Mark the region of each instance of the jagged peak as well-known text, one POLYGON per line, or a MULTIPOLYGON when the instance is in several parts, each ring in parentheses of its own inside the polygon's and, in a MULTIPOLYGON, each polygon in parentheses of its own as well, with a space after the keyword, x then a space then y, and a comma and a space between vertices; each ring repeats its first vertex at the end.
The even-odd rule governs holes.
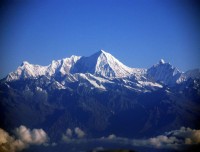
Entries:
POLYGON ((153 66, 148 69, 148 70, 154 68, 161 68, 166 70, 169 69, 167 70, 172 70, 177 72, 182 73, 177 67, 173 66, 170 62, 166 62, 162 59, 160 59, 158 63, 153 65, 153 66))
POLYGON ((30 65, 31 64, 27 61, 23 61, 21 65, 22 66, 26 65, 30 65))
POLYGON ((89 73, 100 76, 107 77, 124 77, 131 74, 133 71, 133 69, 126 66, 113 56, 109 53, 101 49, 102 50, 100 50, 94 54, 88 57, 84 57, 79 60, 73 67, 70 71, 73 73, 89 73))
POLYGON ((164 59, 160 59, 159 62, 159 64, 164 64, 165 63, 164 59))
POLYGON ((60 62, 62 60, 52 60, 51 64, 54 64, 60 62))
POLYGON ((157 63, 152 66, 153 67, 160 67, 161 65, 161 67, 165 66, 169 67, 174 68, 173 65, 171 65, 168 61, 167 63, 164 59, 160 59, 157 63))
POLYGON ((109 53, 105 51, 106 50, 101 49, 97 52, 101 53, 105 53, 103 54, 109 53))
POLYGON ((82 56, 71 55, 70 59, 80 59, 81 57, 82 56))
POLYGON ((100 51, 99 49, 99 51, 95 53, 88 57, 96 57, 97 58, 102 55, 106 55, 105 56, 109 54, 109 53, 101 49, 100 51))
POLYGON ((122 63, 112 55, 109 53, 103 50, 101 50, 98 52, 97 65, 96 63, 95 73, 98 75, 102 75, 108 77, 124 77, 131 74, 132 73, 132 69, 128 67, 122 63))
POLYGON ((162 58, 158 63, 154 65, 147 70, 147 74, 149 78, 155 80, 155 81, 159 81, 165 84, 170 85, 171 85, 171 86, 176 84, 182 73, 181 71, 180 71, 175 67, 168 62, 165 62, 162 58))
POLYGON ((152 71, 153 73, 153 71, 157 74, 164 71, 167 71, 173 75, 171 76, 181 73, 177 68, 172 66, 171 64, 166 62, 162 59, 158 60, 160 61, 147 70, 143 69, 131 68, 125 65, 116 58, 111 54, 102 49, 88 57, 84 57, 73 55, 72 56, 68 58, 64 58, 60 60, 53 60, 50 65, 46 66, 43 66, 31 64, 27 61, 24 61, 17 71, 11 75, 15 75, 15 79, 20 78, 19 76, 24 73, 28 76, 33 76, 33 77, 37 76, 44 75, 52 76, 58 73, 60 73, 63 75, 70 73, 72 74, 79 73, 89 73, 97 76, 110 77, 108 78, 117 77, 126 77, 132 74, 132 75, 141 76, 152 71), (21 71, 25 69, 25 72, 21 71))
POLYGON ((100 52, 104 53, 108 53, 102 49, 101 48, 100 52))
POLYGON ((114 61, 122 63, 111 54, 101 49, 101 50, 96 53, 94 55, 96 54, 98 57, 98 59, 102 57, 105 57, 107 61, 112 60, 116 60, 114 61))

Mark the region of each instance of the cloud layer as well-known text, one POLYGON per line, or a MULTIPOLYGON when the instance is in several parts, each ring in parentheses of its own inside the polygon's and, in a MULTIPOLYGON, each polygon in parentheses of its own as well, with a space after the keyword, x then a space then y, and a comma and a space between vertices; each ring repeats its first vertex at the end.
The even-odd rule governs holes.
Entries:
POLYGON ((181 127, 180 130, 175 130, 167 133, 165 134, 171 136, 175 136, 175 137, 184 139, 183 143, 188 145, 195 144, 200 144, 200 130, 197 130, 189 128, 181 127))
MULTIPOLYGON (((200 130, 191 129, 191 128, 182 127, 178 130, 174 130, 169 132, 167 132, 163 135, 161 135, 154 137, 146 139, 135 139, 128 141, 134 146, 144 146, 156 148, 164 148, 177 149, 181 149, 183 145, 184 146, 188 146, 193 145, 200 144, 200 130)), ((124 139, 124 141, 127 141, 127 139, 124 139)), ((121 139, 123 138, 118 138, 121 139)))
MULTIPOLYGON (((105 143, 106 142, 110 142, 120 144, 128 144, 133 146, 144 147, 149 147, 161 149, 167 149, 165 148, 174 149, 180 149, 187 146, 195 145, 200 144, 200 130, 193 129, 184 127, 182 127, 178 130, 174 130, 169 132, 167 132, 162 135, 158 135, 158 136, 146 139, 131 139, 119 137, 115 136, 117 135, 111 134, 106 137, 96 138, 90 139, 84 138, 86 135, 86 133, 78 127, 75 127, 73 130, 69 128, 66 131, 62 136, 62 141, 76 144, 77 143, 79 144, 83 142, 84 143, 96 142, 96 141, 105 143)), ((13 135, 9 135, 9 133, 4 130, 0 128, 0 151, 3 152, 17 152, 29 147, 31 145, 49 145, 49 140, 48 136, 44 130, 42 129, 32 129, 32 130, 24 126, 19 126, 21 127, 16 128, 13 135)), ((60 143, 52 143, 52 146, 55 146, 60 143)))
MULTIPOLYGON (((106 137, 97 138, 93 139, 81 139, 73 138, 72 135, 72 131, 71 129, 67 129, 66 133, 63 136, 63 140, 69 142, 69 141, 74 142, 80 143, 82 140, 82 142, 99 141, 103 141, 116 143, 123 144, 128 144, 134 146, 150 147, 160 149, 167 149, 165 148, 172 149, 180 149, 184 147, 185 146, 189 146, 193 145, 200 144, 200 130, 191 129, 191 128, 182 127, 178 130, 174 130, 169 132, 167 132, 162 135, 158 135, 158 136, 146 139, 131 139, 119 137, 115 136, 117 135, 112 134, 106 137)), ((78 131, 74 132, 77 133, 78 131)), ((81 136, 76 135, 79 137, 81 136)), ((79 129, 74 129, 77 130, 79 129)))
POLYGON ((4 130, 0 128, 0 151, 5 152, 13 152, 20 151, 30 146, 31 145, 39 145, 47 143, 49 138, 48 137, 46 133, 43 129, 35 129, 31 130, 23 125, 18 128, 15 129, 15 137, 10 135, 4 130))

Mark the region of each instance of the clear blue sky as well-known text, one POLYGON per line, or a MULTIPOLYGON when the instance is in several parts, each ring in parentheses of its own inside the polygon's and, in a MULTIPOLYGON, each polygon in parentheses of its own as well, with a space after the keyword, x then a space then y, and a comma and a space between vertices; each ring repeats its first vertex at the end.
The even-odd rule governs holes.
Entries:
POLYGON ((33 64, 48 65, 54 59, 61 59, 73 55, 88 56, 102 49, 109 52, 125 64, 131 67, 140 67, 147 68, 156 63, 162 58, 176 66, 183 71, 195 68, 200 68, 200 33, 200 6, 197 0, 53 0, 3 0, 0 5, 0 79, 10 72, 13 71, 25 60, 33 64))

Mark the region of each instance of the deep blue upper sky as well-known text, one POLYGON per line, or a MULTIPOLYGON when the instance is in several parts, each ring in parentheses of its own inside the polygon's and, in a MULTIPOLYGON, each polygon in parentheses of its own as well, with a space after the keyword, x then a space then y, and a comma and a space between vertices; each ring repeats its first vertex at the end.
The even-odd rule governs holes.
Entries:
POLYGON ((176 66, 183 71, 195 68, 200 68, 200 38, 200 14, 198 0, 62 0, 5 0, 1 2, 0 11, 0 79, 10 72, 14 70, 25 60, 33 64, 48 65, 54 59, 61 59, 73 55, 88 56, 102 49, 109 52, 117 58, 123 63, 131 67, 140 67, 147 68, 158 62, 159 59, 162 58, 176 66))

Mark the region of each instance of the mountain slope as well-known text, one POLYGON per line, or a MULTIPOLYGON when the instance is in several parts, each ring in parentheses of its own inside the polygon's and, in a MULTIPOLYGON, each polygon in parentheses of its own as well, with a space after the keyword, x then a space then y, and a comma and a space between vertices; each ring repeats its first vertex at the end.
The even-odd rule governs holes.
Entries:
POLYGON ((199 120, 200 114, 200 81, 198 71, 181 72, 176 68, 170 64, 166 63, 162 60, 157 64, 148 69, 136 69, 125 66, 110 54, 104 51, 100 51, 89 57, 82 57, 74 56, 62 60, 54 61, 48 66, 33 65, 25 61, 16 71, 11 73, 4 79, 0 81, 0 109, 1 113, 0 118, 0 127, 5 128, 11 132, 13 128, 23 124, 31 128, 44 128, 53 141, 59 141, 67 128, 74 128, 79 127, 85 132, 88 138, 107 136, 111 134, 127 138, 137 137, 141 138, 180 128, 182 126, 194 128, 200 128, 199 120))

